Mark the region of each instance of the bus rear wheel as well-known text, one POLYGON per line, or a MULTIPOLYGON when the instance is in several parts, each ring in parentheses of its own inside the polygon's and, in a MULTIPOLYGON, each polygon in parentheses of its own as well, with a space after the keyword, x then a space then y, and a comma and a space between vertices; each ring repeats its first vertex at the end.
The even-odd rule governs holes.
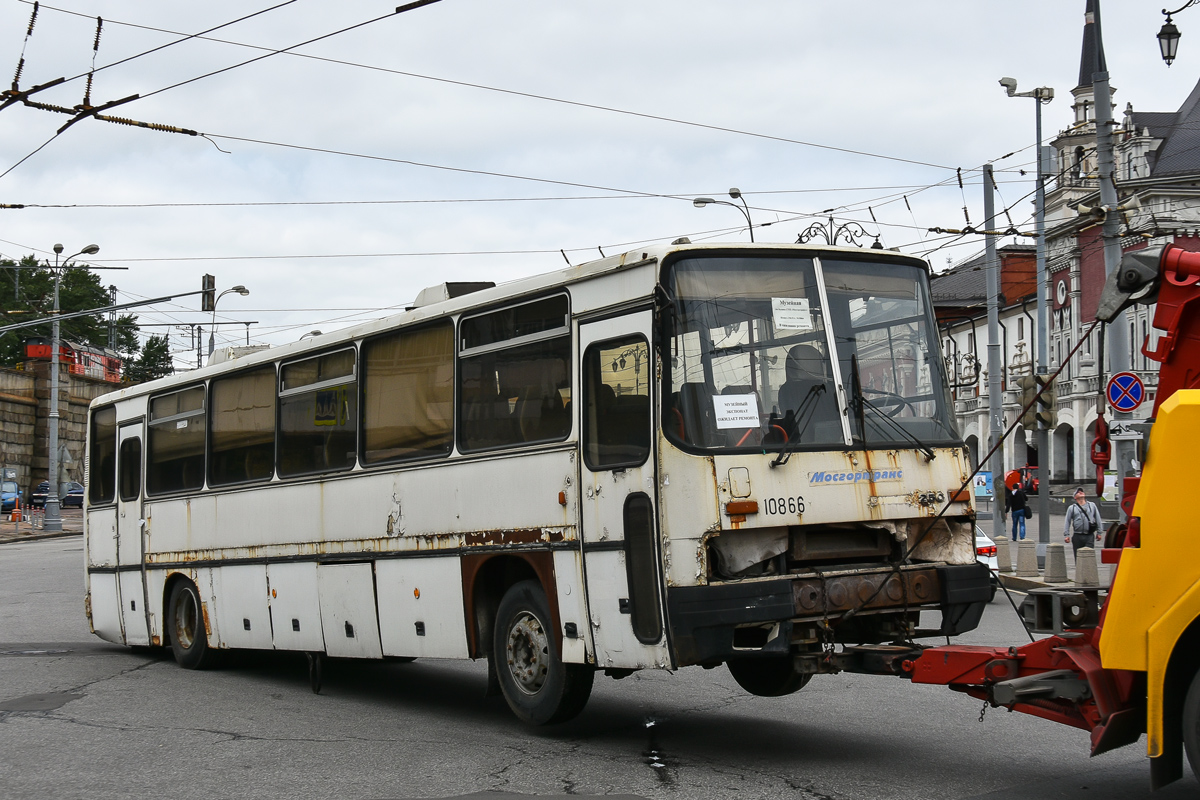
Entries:
POLYGON ((791 694, 804 687, 811 678, 811 674, 796 673, 790 656, 774 656, 732 659, 727 662, 727 667, 737 683, 746 691, 753 695, 765 697, 778 697, 791 694))
POLYGON ((561 659, 545 593, 537 581, 527 580, 515 584, 507 590, 498 608, 493 637, 493 660, 501 691, 513 713, 524 722, 537 725, 560 723, 571 719, 582 711, 590 695, 595 671, 587 665, 564 664, 561 659))
POLYGON ((177 664, 186 669, 205 669, 212 665, 216 654, 209 648, 200 597, 197 589, 190 581, 180 580, 172 587, 168 607, 167 621, 173 654, 177 664))

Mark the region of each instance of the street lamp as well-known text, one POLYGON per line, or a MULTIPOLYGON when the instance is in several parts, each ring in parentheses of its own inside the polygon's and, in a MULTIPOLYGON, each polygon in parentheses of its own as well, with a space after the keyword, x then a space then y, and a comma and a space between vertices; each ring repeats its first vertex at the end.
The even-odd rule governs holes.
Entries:
POLYGON ((238 285, 223 291, 216 297, 213 304, 212 321, 208 345, 208 355, 210 359, 214 351, 215 344, 214 337, 216 321, 216 308, 220 298, 229 293, 236 293, 245 296, 249 295, 249 290, 242 285, 238 285))
POLYGON ((50 406, 48 416, 48 490, 45 505, 44 530, 58 532, 62 530, 60 511, 60 488, 58 478, 59 416, 59 366, 60 332, 58 316, 60 309, 60 287, 62 270, 67 268, 70 261, 80 255, 96 255, 99 251, 98 245, 90 244, 77 253, 63 260, 61 270, 59 258, 64 249, 63 244, 52 245, 55 255, 55 279, 51 345, 50 406))
MULTIPOLYGON (((1055 94, 1052 88, 1040 87, 1030 91, 1018 93, 1016 79, 1006 77, 999 80, 1009 97, 1026 97, 1035 99, 1036 150, 1035 217, 1036 253, 1037 315, 1036 334, 1036 375, 1048 375, 1048 283, 1046 263, 1045 228, 1045 179, 1047 171, 1044 167, 1041 110, 1042 105, 1051 102, 1055 94)), ((1049 431, 1046 424, 1039 418, 1036 434, 1040 475, 1037 510, 1039 515, 1038 556, 1044 562, 1046 545, 1050 542, 1049 515, 1049 431)))
POLYGON ((1162 8, 1161 13, 1167 16, 1164 24, 1157 35, 1159 42, 1161 56, 1169 68, 1176 56, 1180 32, 1173 22, 1172 15, 1177 14, 1195 4, 1198 0, 1189 0, 1182 6, 1172 12, 1162 8))
POLYGON ((727 201, 717 200, 705 197, 701 197, 693 199, 693 205, 698 208, 711 204, 716 204, 727 205, 735 208, 743 214, 747 222, 751 242, 754 242, 753 226, 747 204, 739 189, 735 187, 729 190, 729 196, 734 199, 741 199, 742 206, 727 201))

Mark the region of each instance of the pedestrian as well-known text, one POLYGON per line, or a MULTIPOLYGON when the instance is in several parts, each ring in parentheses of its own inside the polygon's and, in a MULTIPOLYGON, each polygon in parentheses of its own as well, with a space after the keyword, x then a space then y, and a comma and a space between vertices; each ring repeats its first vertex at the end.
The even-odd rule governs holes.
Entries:
POLYGON ((1064 530, 1064 539, 1072 544, 1075 555, 1081 547, 1095 547, 1095 537, 1099 532, 1102 523, 1099 511, 1095 503, 1086 500, 1085 491, 1081 486, 1074 492, 1074 503, 1068 507, 1065 519, 1064 530))
POLYGON ((1026 492, 1022 489, 1019 481, 1014 481, 1011 489, 1007 494, 1007 501, 1012 517, 1012 541, 1024 540, 1026 532, 1025 522, 1027 506, 1026 492))

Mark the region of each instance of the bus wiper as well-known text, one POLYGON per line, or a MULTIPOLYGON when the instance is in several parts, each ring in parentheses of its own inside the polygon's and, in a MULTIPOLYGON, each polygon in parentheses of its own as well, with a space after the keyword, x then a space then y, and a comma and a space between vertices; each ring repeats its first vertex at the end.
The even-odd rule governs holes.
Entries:
MULTIPOLYGON (((797 428, 795 437, 798 443, 814 418, 818 400, 821 394, 827 390, 825 384, 814 384, 808 391, 795 411, 788 410, 797 428)), ((790 457, 788 446, 792 440, 786 425, 780 428, 785 434, 779 455, 768 465, 773 468, 786 464, 790 457)))
MULTIPOLYGON (((925 456, 928 462, 933 460, 937 457, 933 450, 880 408, 868 401, 863 394, 856 356, 851 356, 853 400, 858 419, 862 445, 866 448, 866 432, 865 409, 869 408, 874 411, 878 418, 889 425, 904 438, 912 442, 925 456)), ((879 431, 886 430, 873 419, 872 421, 879 431)))

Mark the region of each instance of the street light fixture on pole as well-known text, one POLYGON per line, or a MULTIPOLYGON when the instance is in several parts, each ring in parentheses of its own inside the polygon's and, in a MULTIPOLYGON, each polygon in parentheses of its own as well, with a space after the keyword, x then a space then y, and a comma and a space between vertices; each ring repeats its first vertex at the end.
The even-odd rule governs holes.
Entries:
POLYGON ((229 293, 237 293, 243 296, 249 295, 249 290, 242 285, 238 285, 223 291, 216 297, 213 304, 212 321, 208 345, 208 354, 210 361, 215 347, 215 342, 214 338, 216 321, 216 308, 220 298, 229 293))
POLYGON ((1172 12, 1162 8, 1162 14, 1166 15, 1166 21, 1157 35, 1159 41, 1161 56, 1169 68, 1176 57, 1180 32, 1173 22, 1172 16, 1181 12, 1195 4, 1199 0, 1189 0, 1182 6, 1172 12))
MULTIPOLYGON (((1006 89, 1008 97, 1025 97, 1035 99, 1036 141, 1036 183, 1035 206, 1037 312, 1036 337, 1036 374, 1040 376, 1048 375, 1048 278, 1046 266, 1045 223, 1045 180, 1047 172, 1048 154, 1043 152, 1041 107, 1054 99, 1054 90, 1049 87, 1040 87, 1027 92, 1016 92, 1016 79, 1005 77, 998 82, 1006 89)), ((1038 413, 1037 441, 1039 476, 1037 513, 1039 521, 1038 546, 1038 559, 1044 563, 1046 547, 1050 541, 1049 496, 1049 429, 1042 415, 1038 413)))
POLYGON ((59 369, 60 329, 58 315, 60 308, 60 287, 62 271, 72 259, 80 255, 96 255, 99 251, 98 245, 92 244, 62 261, 61 269, 59 258, 64 249, 63 244, 54 244, 53 249, 55 255, 54 316, 52 323, 51 350, 50 399, 48 417, 48 490, 45 505, 44 530, 57 532, 62 530, 60 510, 60 488, 58 478, 59 416, 59 369))
POLYGON ((751 242, 754 242, 753 224, 751 218, 746 202, 739 189, 735 187, 729 190, 729 195, 731 198, 741 200, 741 206, 727 201, 717 200, 705 197, 701 197, 693 199, 693 205, 698 208, 711 204, 716 204, 727 205, 735 208, 741 212, 746 219, 751 242))

